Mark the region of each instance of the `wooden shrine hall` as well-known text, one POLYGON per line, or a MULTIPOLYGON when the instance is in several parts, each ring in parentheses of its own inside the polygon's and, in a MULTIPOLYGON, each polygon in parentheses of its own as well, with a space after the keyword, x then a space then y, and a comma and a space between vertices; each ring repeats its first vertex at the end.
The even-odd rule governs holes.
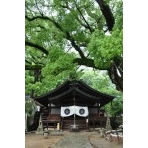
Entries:
POLYGON ((47 128, 52 127, 56 128, 58 123, 60 128, 60 129, 64 130, 69 128, 74 125, 75 127, 79 126, 79 129, 84 129, 88 130, 91 128, 101 127, 105 127, 106 125, 106 118, 104 115, 104 110, 101 109, 101 107, 112 101, 115 97, 107 94, 102 93, 92 88, 85 83, 81 80, 77 81, 78 80, 74 80, 72 81, 68 80, 64 82, 64 83, 53 90, 41 96, 34 98, 35 102, 41 105, 40 110, 40 111, 42 118, 42 120, 43 128, 47 128))

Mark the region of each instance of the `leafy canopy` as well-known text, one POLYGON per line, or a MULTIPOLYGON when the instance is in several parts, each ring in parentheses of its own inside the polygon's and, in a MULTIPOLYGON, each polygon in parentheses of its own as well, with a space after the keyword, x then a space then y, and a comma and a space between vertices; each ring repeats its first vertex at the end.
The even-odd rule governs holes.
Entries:
POLYGON ((80 0, 52 0, 48 1, 40 0, 25 0, 25 19, 26 17, 25 26, 25 63, 26 61, 25 84, 26 94, 32 94, 32 96, 40 95, 54 88, 60 84, 67 79, 71 79, 74 78, 79 79, 83 75, 83 71, 78 71, 78 67, 82 65, 93 68, 101 70, 106 70, 109 78, 115 85, 118 90, 122 91, 123 73, 122 57, 123 59, 122 50, 122 37, 123 33, 122 28, 122 0, 103 0, 97 1, 88 0, 84 1, 80 0), (109 22, 112 22, 112 13, 114 18, 113 18, 116 22, 110 25, 114 26, 110 29, 109 22), (106 36, 106 32, 110 32, 110 35, 106 36), (98 2, 102 1, 102 5, 98 2))

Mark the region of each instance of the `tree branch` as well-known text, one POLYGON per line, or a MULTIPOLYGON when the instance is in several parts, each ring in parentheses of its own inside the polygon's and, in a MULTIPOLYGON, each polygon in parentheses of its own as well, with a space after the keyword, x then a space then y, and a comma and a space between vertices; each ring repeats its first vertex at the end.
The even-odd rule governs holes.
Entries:
POLYGON ((73 62, 78 64, 79 65, 83 65, 88 67, 97 68, 94 63, 94 60, 93 59, 83 58, 84 59, 79 58, 75 58, 73 62))
POLYGON ((72 62, 79 64, 77 65, 83 65, 85 66, 94 68, 100 70, 107 70, 108 72, 108 74, 112 82, 112 83, 116 85, 116 89, 122 92, 123 92, 123 78, 122 74, 120 77, 118 74, 116 66, 114 62, 112 64, 110 67, 111 68, 102 68, 96 67, 93 59, 83 58, 85 59, 77 58, 72 62))
POLYGON ((102 0, 97 0, 95 1, 99 4, 101 11, 105 18, 108 28, 109 31, 112 31, 113 27, 115 23, 115 20, 110 8, 108 4, 102 0))
POLYGON ((35 1, 35 3, 37 8, 41 15, 42 17, 43 15, 43 11, 39 9, 38 5, 36 0, 35 1))
MULTIPOLYGON (((94 30, 90 27, 88 23, 86 21, 86 24, 83 24, 77 15, 75 18, 80 24, 81 25, 87 29, 89 29, 91 33, 93 32, 94 30), (88 25, 86 25, 87 23, 88 25), (92 32, 91 31, 92 29, 92 32)), ((71 11, 74 10, 68 7, 70 6, 67 5, 59 5, 63 8, 65 8, 71 11)), ((80 11, 79 13, 81 13, 80 11)), ((83 16, 83 15, 82 14, 82 16, 83 16)), ((85 19, 85 18, 84 17, 84 19, 85 19)))
POLYGON ((29 21, 33 21, 37 19, 49 20, 51 22, 59 29, 63 32, 64 32, 62 28, 58 23, 46 16, 37 16, 30 18, 27 16, 24 17, 29 21))
POLYGON ((85 58, 85 57, 82 51, 79 46, 75 43, 74 39, 72 39, 72 38, 69 33, 69 32, 63 30, 63 28, 56 22, 48 17, 44 16, 38 16, 31 18, 30 18, 27 16, 24 17, 29 21, 32 21, 37 19, 41 19, 48 20, 54 24, 58 29, 64 33, 65 33, 66 37, 66 39, 70 41, 72 45, 75 49, 77 51, 78 51, 81 57, 81 58, 85 58))
POLYGON ((84 54, 80 48, 75 42, 73 39, 70 39, 72 46, 76 49, 74 50, 78 51, 79 54, 82 59, 86 58, 85 57, 84 54))
POLYGON ((90 31, 92 34, 93 31, 88 23, 80 10, 75 0, 75 4, 77 9, 84 21, 87 25, 87 27, 90 31))
POLYGON ((43 52, 47 55, 48 55, 48 51, 43 47, 37 44, 27 41, 25 41, 25 45, 28 46, 36 48, 43 52))
POLYGON ((123 76, 121 75, 120 77, 118 74, 116 66, 114 62, 112 62, 112 63, 109 69, 108 68, 108 73, 111 80, 116 86, 116 89, 122 92, 123 92, 123 76))
POLYGON ((31 64, 31 62, 25 59, 25 62, 29 64, 31 64))
POLYGON ((25 70, 41 70, 42 68, 42 66, 40 65, 25 65, 25 70))
MULTIPOLYGON (((95 66, 94 61, 93 59, 85 58, 81 59, 83 58, 75 58, 73 61, 73 62, 78 64, 79 65, 83 65, 89 67, 90 67, 101 70, 107 70, 110 78, 113 84, 114 83, 116 85, 116 89, 122 92, 123 92, 123 78, 122 76, 120 77, 117 72, 117 67, 116 69, 115 63, 112 63, 112 64, 109 69, 101 68, 95 66)), ((25 70, 41 70, 42 68, 42 66, 40 65, 25 65, 25 70)))

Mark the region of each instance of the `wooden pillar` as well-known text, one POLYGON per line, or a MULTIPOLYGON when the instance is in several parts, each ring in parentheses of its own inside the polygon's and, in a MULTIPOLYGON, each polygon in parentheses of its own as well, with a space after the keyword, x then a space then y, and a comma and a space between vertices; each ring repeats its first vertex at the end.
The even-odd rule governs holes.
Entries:
POLYGON ((98 128, 100 126, 99 122, 100 123, 99 119, 100 117, 100 110, 99 103, 97 101, 97 106, 98 116, 98 120, 97 118, 98 122, 97 120, 98 124, 98 128))
POLYGON ((97 109, 99 118, 100 116, 100 110, 99 103, 97 103, 97 109))
POLYGON ((51 115, 51 102, 49 102, 48 105, 48 117, 52 116, 51 115))
POLYGON ((87 116, 86 121, 86 129, 89 130, 89 118, 87 116))
POLYGON ((60 129, 63 130, 63 121, 64 123, 63 118, 62 116, 61 119, 60 123, 61 123, 60 129))

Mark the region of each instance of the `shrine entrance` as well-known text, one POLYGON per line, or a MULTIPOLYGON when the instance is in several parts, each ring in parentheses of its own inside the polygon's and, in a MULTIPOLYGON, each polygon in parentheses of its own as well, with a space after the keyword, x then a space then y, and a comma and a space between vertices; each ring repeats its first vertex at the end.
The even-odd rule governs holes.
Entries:
POLYGON ((61 85, 55 89, 41 96, 34 98, 34 100, 38 103, 42 104, 42 106, 40 110, 40 112, 42 116, 43 127, 45 128, 50 126, 55 128, 55 127, 59 122, 61 130, 67 129, 71 127, 76 127, 76 126, 80 129, 85 129, 87 130, 92 127, 92 128, 99 127, 105 127, 106 125, 106 118, 104 110, 101 107, 112 101, 115 97, 98 91, 92 88, 82 81, 81 80, 77 81, 78 80, 71 81, 67 80, 61 85))

